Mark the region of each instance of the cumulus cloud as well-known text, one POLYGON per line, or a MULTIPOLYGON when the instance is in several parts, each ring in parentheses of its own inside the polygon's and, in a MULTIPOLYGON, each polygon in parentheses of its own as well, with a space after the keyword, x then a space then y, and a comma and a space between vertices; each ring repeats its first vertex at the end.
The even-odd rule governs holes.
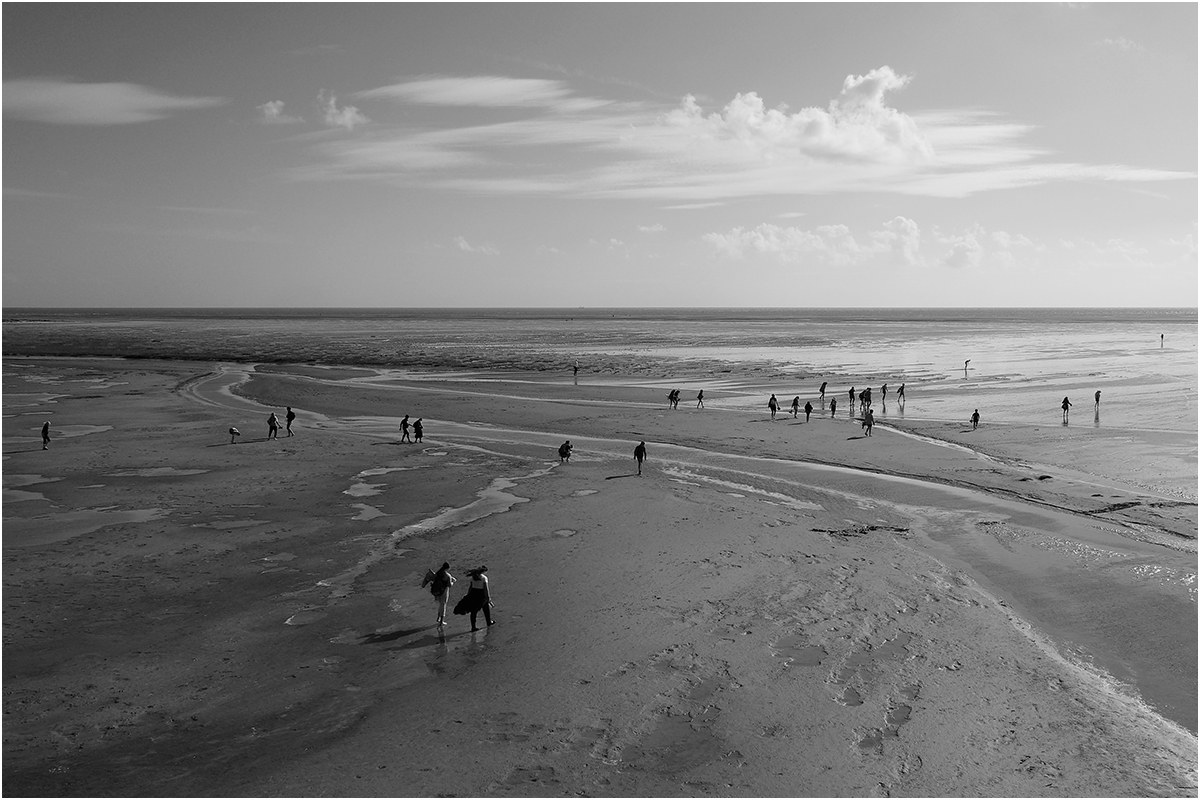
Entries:
POLYGON ((225 98, 176 96, 152 88, 130 83, 80 83, 51 79, 21 79, 3 81, 3 107, 5 116, 16 119, 56 124, 105 126, 132 124, 162 119, 178 112, 214 107, 228 102, 225 98))
POLYGON ((1124 37, 1117 37, 1115 38, 1105 38, 1098 43, 1102 46, 1114 48, 1123 52, 1140 51, 1145 49, 1143 46, 1135 42, 1124 37))
POLYGON ((660 223, 656 223, 648 226, 638 226, 638 230, 647 233, 658 233, 664 231, 665 227, 660 223))
POLYGON ((458 236, 453 240, 456 247, 464 252, 489 255, 495 255, 499 254, 499 250, 494 245, 487 243, 480 245, 472 245, 463 236, 458 236))
POLYGON ((292 124, 302 122, 302 118, 286 115, 283 110, 284 106, 283 101, 270 101, 256 107, 260 114, 259 121, 264 124, 292 124))
POLYGON ((321 91, 318 96, 318 101, 321 105, 324 121, 327 126, 334 127, 342 127, 348 130, 352 130, 357 126, 364 125, 370 121, 366 116, 359 112, 355 106, 346 106, 338 108, 335 95, 321 91))
POLYGON ((941 266, 956 268, 978 267, 987 261, 997 267, 1010 267, 1018 264, 1018 259, 1034 255, 1043 249, 1024 235, 998 231, 988 233, 978 224, 958 233, 946 233, 934 228, 931 237, 924 236, 917 221, 897 215, 877 229, 857 237, 846 225, 823 225, 808 229, 764 223, 752 228, 737 227, 726 233, 713 232, 702 237, 718 255, 739 260, 752 256, 773 258, 780 261, 815 266, 859 267, 874 264, 926 268, 941 266))
POLYGON ((940 241, 949 247, 949 253, 942 259, 943 263, 951 267, 958 268, 977 267, 983 259, 984 249, 982 242, 983 231, 980 226, 976 225, 961 235, 941 237, 940 241))

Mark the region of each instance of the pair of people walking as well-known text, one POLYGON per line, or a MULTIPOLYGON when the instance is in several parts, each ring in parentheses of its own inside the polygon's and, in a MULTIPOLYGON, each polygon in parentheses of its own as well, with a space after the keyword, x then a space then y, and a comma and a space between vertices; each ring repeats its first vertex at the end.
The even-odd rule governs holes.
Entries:
MULTIPOLYGON (((482 610, 487 626, 494 624, 491 613, 492 601, 490 595, 490 584, 486 575, 488 568, 484 565, 467 572, 470 582, 468 591, 454 607, 453 613, 457 615, 470 615, 471 631, 478 631, 477 615, 482 610)), ((450 562, 444 562, 440 569, 434 574, 427 573, 422 583, 422 588, 429 585, 437 607, 437 626, 445 626, 445 616, 451 588, 458 581, 450 572, 450 562)))
POLYGON ((410 425, 409 420, 409 415, 405 415, 401 421, 400 427, 401 435, 401 442, 414 442, 414 438, 410 438, 410 426, 416 443, 421 443, 423 440, 423 421, 421 417, 410 425))

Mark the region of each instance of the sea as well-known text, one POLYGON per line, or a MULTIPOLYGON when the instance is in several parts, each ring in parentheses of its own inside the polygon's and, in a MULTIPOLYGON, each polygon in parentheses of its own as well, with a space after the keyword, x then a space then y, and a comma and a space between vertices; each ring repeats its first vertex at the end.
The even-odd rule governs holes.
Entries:
POLYGON ((877 417, 964 421, 977 409, 986 423, 1059 423, 1063 398, 1070 398, 1073 424, 1116 430, 1189 434, 1197 434, 1197 310, 1193 308, 1045 308, 803 309, 687 308, 577 308, 573 309, 6 309, 3 313, 3 355, 66 355, 371 366, 423 373, 495 373, 571 380, 574 365, 588 381, 724 392, 730 407, 759 408, 764 392, 813 400, 824 381, 828 399, 848 400, 848 389, 870 386, 877 401, 884 383, 893 404, 877 409, 877 417), (893 399, 903 383, 906 401, 902 409, 893 399))

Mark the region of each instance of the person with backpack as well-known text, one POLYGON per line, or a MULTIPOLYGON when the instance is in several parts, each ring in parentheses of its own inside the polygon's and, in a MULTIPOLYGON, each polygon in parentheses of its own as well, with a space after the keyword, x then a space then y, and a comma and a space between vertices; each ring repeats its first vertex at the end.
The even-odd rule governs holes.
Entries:
POLYGON ((440 569, 435 573, 427 572, 421 588, 428 584, 437 605, 437 626, 445 626, 445 614, 449 598, 450 587, 457 581, 450 573, 450 566, 449 562, 444 562, 440 569))

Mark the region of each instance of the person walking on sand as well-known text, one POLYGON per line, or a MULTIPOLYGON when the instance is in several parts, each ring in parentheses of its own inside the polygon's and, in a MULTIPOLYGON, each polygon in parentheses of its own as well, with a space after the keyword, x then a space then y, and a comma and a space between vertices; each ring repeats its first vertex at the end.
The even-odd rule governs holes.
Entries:
POLYGON ((972 428, 973 430, 977 429, 980 419, 980 415, 978 409, 975 409, 971 417, 972 428))
POLYGON ((231 444, 236 443, 237 436, 240 436, 240 431, 235 427, 230 427, 228 432, 231 437, 231 444))
POLYGON ((275 413, 272 411, 267 420, 268 428, 268 440, 276 438, 278 433, 279 421, 275 413))
POLYGON ((830 407, 831 419, 835 417, 837 405, 837 401, 835 397, 831 399, 830 407))
POLYGON ((775 395, 772 394, 768 402, 768 406, 772 420, 775 420, 778 407, 778 403, 775 395))
POLYGON ((1101 396, 1101 390, 1097 390, 1095 393, 1095 406, 1099 407, 1101 396))
POLYGON ((862 426, 865 431, 865 436, 871 436, 872 434, 874 421, 873 416, 873 411, 868 407, 864 413, 862 426))
POLYGON ((418 418, 412 425, 413 434, 415 443, 423 443, 423 423, 422 418, 418 418))
POLYGON ((704 394, 703 390, 700 390, 697 395, 697 408, 704 408, 703 398, 704 394))
POLYGON ((409 415, 405 415, 402 419, 400 424, 401 438, 401 442, 412 442, 409 431, 410 426, 409 419, 409 415))
POLYGON ((286 409, 285 419, 287 436, 290 437, 294 436, 292 429, 292 425, 297 416, 293 410, 289 405, 286 409))
POLYGON ((823 402, 826 391, 827 386, 827 382, 822 382, 819 389, 820 400, 823 402))
POLYGON ((558 454, 560 458, 560 463, 568 463, 570 459, 571 453, 573 448, 569 440, 566 440, 558 449, 558 454))
POLYGON ((457 582, 450 572, 450 564, 445 561, 435 575, 431 583, 430 590, 437 606, 437 625, 442 627, 445 623, 445 615, 452 585, 457 582))
POLYGON ((579 369, 578 361, 575 361, 573 367, 573 377, 577 379, 577 376, 579 369))
POLYGON ((50 421, 45 421, 41 429, 41 435, 43 447, 41 448, 44 450, 48 450, 48 446, 50 441, 50 421))
POLYGON ((453 613, 457 615, 470 614, 471 631, 478 631, 477 623, 477 613, 482 610, 487 626, 495 624, 491 614, 490 586, 486 573, 488 569, 485 564, 476 569, 467 571, 471 581, 467 592, 454 608, 453 613))
POLYGON ((852 386, 849 391, 850 413, 853 414, 855 402, 856 395, 855 388, 852 386))
POLYGON ((906 384, 902 383, 897 392, 897 402, 903 403, 905 395, 905 385, 906 384))
POLYGON ((966 359, 964 363, 964 377, 966 378, 968 375, 968 366, 970 362, 971 359, 966 359))
POLYGON ((634 448, 633 456, 637 464, 638 473, 639 477, 642 473, 642 466, 644 461, 647 460, 647 449, 644 441, 642 441, 634 448))
POLYGON ((798 417, 799 407, 799 397, 795 396, 791 404, 791 411, 794 419, 798 417))
POLYGON ((806 402, 804 408, 806 416, 806 422, 808 422, 813 409, 811 402, 806 402))
POLYGON ((1069 408, 1073 405, 1069 400, 1069 396, 1064 396, 1061 406, 1063 413, 1063 422, 1066 423, 1069 421, 1069 408))

